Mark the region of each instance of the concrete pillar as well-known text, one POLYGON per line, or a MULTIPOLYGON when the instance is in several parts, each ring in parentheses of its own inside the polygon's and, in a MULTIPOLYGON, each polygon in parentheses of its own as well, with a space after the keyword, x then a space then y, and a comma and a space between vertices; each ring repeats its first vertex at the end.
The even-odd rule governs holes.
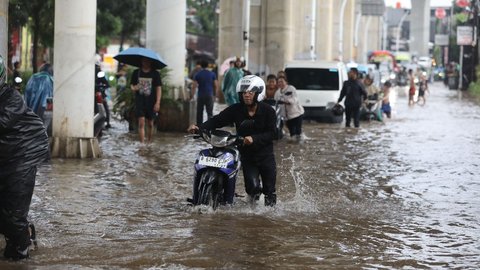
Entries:
POLYGON ((294 59, 294 48, 293 43, 297 41, 293 40, 294 34, 294 29, 292 12, 295 10, 294 1, 290 0, 279 1, 273 0, 267 0, 268 10, 268 14, 266 22, 266 31, 267 35, 266 46, 266 61, 270 68, 272 73, 277 73, 278 71, 283 69, 285 63, 294 59))
POLYGON ((415 55, 420 56, 428 56, 429 51, 428 49, 428 45, 430 33, 430 0, 417 0, 411 1, 412 5, 410 17, 410 41, 411 39, 410 48, 410 52, 415 55))
POLYGON ((6 63, 8 63, 8 10, 8 0, 0 0, 0 54, 3 58, 6 63))
POLYGON ((54 95, 52 157, 82 158, 89 157, 99 157, 101 153, 96 138, 93 138, 94 96, 94 78, 96 21, 96 1, 70 0, 64 0, 55 2, 54 71, 54 95))
POLYGON ((185 99, 184 85, 185 69, 185 59, 186 51, 185 47, 186 33, 186 0, 179 1, 163 0, 147 0, 146 25, 146 47, 155 51, 166 61, 167 68, 171 70, 169 74, 169 82, 175 89, 175 93, 169 93, 170 97, 175 99, 180 98, 185 99))
POLYGON ((317 59, 330 61, 334 59, 336 55, 336 46, 334 46, 333 30, 334 6, 333 7, 334 1, 332 0, 322 0, 317 2, 318 9, 317 22, 317 39, 317 59), (335 54, 334 51, 334 47, 335 49, 335 54))
POLYGON ((249 47, 248 68, 253 74, 258 73, 262 76, 269 75, 265 73, 270 73, 266 61, 265 54, 266 34, 265 30, 266 20, 268 13, 265 0, 256 0, 251 1, 250 14, 249 47))
POLYGON ((228 58, 234 56, 241 56, 242 54, 243 37, 242 28, 242 5, 243 1, 235 0, 222 0, 220 3, 219 30, 218 58, 219 62, 218 64, 219 66, 228 58))
POLYGON ((356 1, 352 0, 347 0, 347 3, 344 16, 344 22, 343 53, 343 62, 349 62, 353 59, 354 55, 354 47, 355 25, 355 20, 356 16, 355 11, 356 1))

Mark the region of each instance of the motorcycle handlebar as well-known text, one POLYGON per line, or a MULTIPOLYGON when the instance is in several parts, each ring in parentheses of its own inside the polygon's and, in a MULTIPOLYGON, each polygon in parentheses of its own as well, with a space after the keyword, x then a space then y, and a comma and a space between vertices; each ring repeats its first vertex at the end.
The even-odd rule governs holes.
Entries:
MULTIPOLYGON (((209 130, 203 129, 199 129, 194 131, 196 132, 193 134, 188 135, 185 137, 191 137, 195 139, 203 139, 203 136, 201 135, 205 134, 210 135, 211 131, 209 130)), ((238 146, 242 146, 244 143, 244 136, 234 135, 233 134, 229 136, 232 137, 230 138, 235 137, 235 141, 234 144, 238 146)))

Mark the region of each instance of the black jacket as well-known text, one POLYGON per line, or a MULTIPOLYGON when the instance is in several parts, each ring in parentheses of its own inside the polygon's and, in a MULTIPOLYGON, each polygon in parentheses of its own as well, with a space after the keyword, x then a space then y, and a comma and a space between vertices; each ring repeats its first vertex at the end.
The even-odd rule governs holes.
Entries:
POLYGON ((236 128, 237 134, 244 137, 248 136, 252 136, 253 140, 253 145, 243 146, 239 148, 242 157, 261 157, 271 155, 273 155, 273 142, 275 130, 275 123, 276 119, 275 112, 271 106, 260 101, 257 105, 257 109, 255 114, 253 117, 249 116, 246 105, 240 103, 234 104, 228 107, 217 115, 202 124, 199 128, 204 129, 211 130, 229 125, 233 123, 236 128))
POLYGON ((350 80, 345 81, 340 94, 338 101, 339 103, 345 96, 345 106, 348 107, 360 107, 364 100, 367 99, 367 95, 368 95, 366 90, 362 83, 361 83, 357 80, 352 80, 348 79, 350 80))
POLYGON ((17 172, 39 164, 46 160, 49 156, 49 148, 48 137, 45 128, 41 119, 28 108, 19 92, 9 87, 5 86, 0 89, 0 175, 5 175, 13 172, 17 172))

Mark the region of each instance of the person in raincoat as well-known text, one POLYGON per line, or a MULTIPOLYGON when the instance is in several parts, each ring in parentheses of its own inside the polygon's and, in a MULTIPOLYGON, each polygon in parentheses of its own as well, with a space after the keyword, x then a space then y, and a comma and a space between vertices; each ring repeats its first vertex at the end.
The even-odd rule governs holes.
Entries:
POLYGON ((6 84, 6 67, 0 54, 0 234, 5 235, 6 245, 3 255, 9 259, 17 260, 27 258, 29 254, 29 248, 34 238, 34 228, 27 219, 35 182, 37 166, 49 158, 49 146, 47 134, 41 119, 27 107, 20 93, 13 88, 6 84))
POLYGON ((222 91, 225 97, 225 101, 229 106, 240 102, 239 97, 236 91, 236 87, 238 82, 244 76, 244 72, 242 70, 242 66, 243 62, 238 56, 233 67, 228 69, 224 76, 222 83, 222 91))
POLYGON ((47 107, 47 98, 53 97, 53 79, 52 75, 51 64, 46 63, 41 66, 40 71, 32 75, 27 84, 24 93, 25 101, 28 107, 41 118, 43 118, 43 115, 47 107))

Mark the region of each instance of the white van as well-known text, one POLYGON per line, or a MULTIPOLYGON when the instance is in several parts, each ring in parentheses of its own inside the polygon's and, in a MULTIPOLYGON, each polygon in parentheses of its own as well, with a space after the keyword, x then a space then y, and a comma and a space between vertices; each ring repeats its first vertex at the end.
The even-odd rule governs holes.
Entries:
POLYGON ((335 105, 340 95, 340 92, 344 82, 348 79, 346 66, 341 62, 319 61, 293 61, 287 63, 285 67, 288 83, 296 88, 300 102, 305 110, 304 118, 325 122, 339 123, 343 121, 343 116, 334 116, 330 109, 335 105))

